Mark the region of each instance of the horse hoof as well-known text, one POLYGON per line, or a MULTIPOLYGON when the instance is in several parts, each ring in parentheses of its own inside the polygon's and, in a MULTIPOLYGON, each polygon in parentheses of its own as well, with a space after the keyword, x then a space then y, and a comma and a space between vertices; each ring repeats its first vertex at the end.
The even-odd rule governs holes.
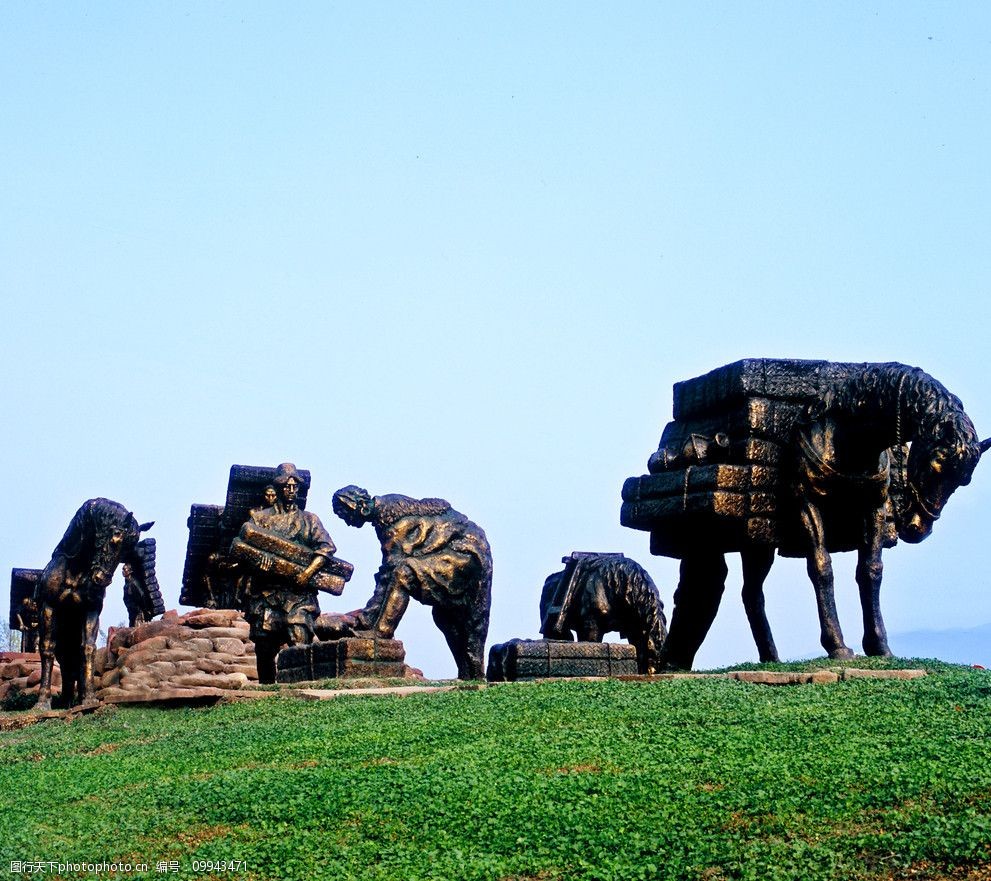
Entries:
POLYGON ((830 659, 839 660, 849 660, 855 658, 855 654, 852 650, 845 646, 838 647, 839 648, 829 651, 828 655, 830 659))

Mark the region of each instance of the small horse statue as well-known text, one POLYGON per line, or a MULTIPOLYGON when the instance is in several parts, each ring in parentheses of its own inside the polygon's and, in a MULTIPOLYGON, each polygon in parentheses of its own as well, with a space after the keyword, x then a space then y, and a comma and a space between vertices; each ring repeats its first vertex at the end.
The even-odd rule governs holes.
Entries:
MULTIPOLYGON (((863 614, 865 654, 873 656, 891 656, 879 603, 883 554, 889 513, 893 514, 898 537, 911 544, 925 540, 950 496, 959 486, 968 485, 981 455, 991 447, 991 437, 981 442, 959 399, 922 370, 896 363, 872 364, 836 385, 810 407, 796 429, 786 490, 791 492, 791 538, 805 559, 816 595, 822 645, 832 659, 854 657, 843 638, 835 606, 831 551, 858 550, 856 574, 863 614), (905 487, 897 496, 889 492, 893 481, 905 487)), ((714 617, 727 573, 723 555, 715 552, 684 559, 664 661, 671 667, 689 667, 714 617)), ((741 551, 744 605, 762 662, 779 659, 764 609, 763 584, 773 562, 774 547, 753 545, 741 551)))
POLYGON ((35 597, 38 613, 41 672, 37 710, 51 710, 51 684, 54 660, 58 659, 63 681, 61 703, 68 708, 76 704, 87 706, 96 702, 93 671, 93 660, 101 613, 107 589, 119 564, 124 561, 136 572, 145 573, 144 561, 136 550, 140 533, 149 529, 153 523, 139 524, 131 512, 118 503, 104 498, 95 498, 87 501, 79 508, 37 582, 35 597))
POLYGON ((656 672, 659 667, 659 655, 667 633, 663 606, 656 586, 648 573, 639 564, 619 553, 610 554, 578 552, 562 559, 566 568, 551 575, 545 580, 540 599, 541 631, 546 639, 572 641, 574 631, 580 641, 601 642, 606 632, 617 631, 636 648, 639 673, 646 674, 656 672))

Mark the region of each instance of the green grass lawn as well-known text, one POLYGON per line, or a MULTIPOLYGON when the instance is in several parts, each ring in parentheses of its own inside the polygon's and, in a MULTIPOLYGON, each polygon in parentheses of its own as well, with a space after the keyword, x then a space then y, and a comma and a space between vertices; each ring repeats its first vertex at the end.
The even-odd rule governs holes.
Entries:
POLYGON ((148 863, 149 870, 134 877, 278 879, 775 879, 987 878, 991 869, 991 673, 939 665, 930 676, 916 681, 860 680, 824 685, 769 687, 721 679, 662 682, 565 682, 522 684, 404 697, 347 697, 316 703, 278 697, 201 709, 109 709, 66 723, 54 720, 0 734, 0 875, 13 860, 148 863), (194 861, 244 861, 232 871, 210 871, 194 861), (155 872, 159 860, 179 860, 179 874, 155 872))

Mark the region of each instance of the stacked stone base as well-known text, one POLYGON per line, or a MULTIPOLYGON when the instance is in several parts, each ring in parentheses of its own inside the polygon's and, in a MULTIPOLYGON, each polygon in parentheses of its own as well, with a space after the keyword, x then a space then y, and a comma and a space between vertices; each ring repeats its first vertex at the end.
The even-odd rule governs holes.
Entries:
MULTIPOLYGON (((38 695, 40 680, 40 655, 36 653, 0 652, 0 702, 18 694, 38 695)), ((53 688, 57 691, 61 689, 61 675, 57 662, 53 669, 52 680, 53 688)))
POLYGON ((630 676, 638 673, 635 647, 627 644, 559 641, 555 640, 517 640, 491 646, 486 675, 489 681, 513 681, 546 678, 603 677, 630 676))
POLYGON ((402 641, 391 639, 357 638, 345 638, 336 640, 314 642, 308 645, 291 646, 284 649, 277 656, 276 682, 291 683, 337 678, 398 678, 407 676, 409 669, 405 664, 405 650, 402 641))
POLYGON ((109 639, 105 669, 97 684, 97 697, 105 703, 193 702, 214 700, 244 688, 258 679, 253 645, 249 637, 249 625, 237 611, 200 609, 181 616, 175 611, 166 612, 162 619, 130 628, 123 628, 112 631, 109 639))

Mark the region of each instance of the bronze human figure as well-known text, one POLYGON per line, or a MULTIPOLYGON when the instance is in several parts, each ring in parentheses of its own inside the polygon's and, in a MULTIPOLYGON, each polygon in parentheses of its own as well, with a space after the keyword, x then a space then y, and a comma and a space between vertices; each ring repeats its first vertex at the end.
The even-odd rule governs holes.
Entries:
POLYGON ((265 683, 275 682, 275 660, 279 650, 285 645, 309 644, 314 639, 314 620, 319 614, 317 591, 313 578, 325 565, 335 552, 335 545, 317 515, 301 509, 296 502, 302 479, 293 463, 283 463, 277 467, 273 483, 277 498, 273 506, 251 509, 249 523, 302 548, 307 558, 304 564, 279 572, 275 556, 262 554, 242 582, 243 611, 251 626, 251 638, 255 644, 259 681, 265 683))
POLYGON ((37 569, 13 568, 11 577, 9 626, 11 630, 18 630, 21 634, 21 652, 34 653, 38 651, 38 623, 37 606, 34 599, 37 582, 43 570, 37 569))
POLYGON ((128 614, 128 626, 133 627, 149 621, 165 612, 165 606, 155 572, 156 554, 156 541, 152 538, 146 538, 136 543, 134 556, 140 563, 140 567, 136 567, 133 561, 124 563, 122 567, 124 578, 124 604, 128 614))
POLYGON ((396 494, 372 497, 365 489, 352 485, 338 490, 333 496, 333 509, 348 525, 359 527, 370 521, 382 546, 382 564, 375 576, 375 592, 363 609, 346 618, 339 636, 364 632, 391 639, 411 597, 431 607, 433 620, 444 635, 456 663, 459 679, 481 679, 484 672, 484 649, 488 628, 491 597, 492 557, 484 531, 442 499, 416 499, 396 494))
POLYGON ((639 564, 620 553, 609 554, 576 552, 562 559, 566 568, 549 576, 544 583, 540 600, 541 632, 547 640, 573 640, 573 631, 583 642, 601 642, 606 632, 617 631, 636 648, 638 671, 643 674, 655 673, 659 667, 659 656, 666 637, 666 620, 658 591, 649 574, 639 564))
POLYGON ((980 457, 991 445, 991 439, 980 441, 958 398, 922 370, 896 363, 866 364, 749 359, 675 386, 675 420, 666 427, 660 448, 648 462, 651 474, 626 481, 622 519, 625 525, 651 530, 651 551, 681 558, 681 576, 663 659, 669 666, 689 669, 717 611, 727 573, 724 553, 740 551, 744 574, 743 601, 762 662, 778 658, 764 608, 763 586, 776 550, 784 556, 804 556, 816 594, 822 645, 832 658, 850 657, 835 610, 831 552, 857 550, 857 578, 864 620, 863 650, 870 655, 891 655, 879 603, 883 549, 900 538, 913 544, 927 538, 953 490, 968 483, 980 457), (720 432, 725 442, 684 444, 685 436, 715 439, 720 432))
POLYGON ((88 705, 96 702, 93 678, 93 658, 105 594, 118 565, 124 560, 143 575, 145 568, 135 549, 140 533, 150 528, 152 523, 139 524, 132 514, 119 503, 103 498, 89 499, 78 510, 37 582, 35 596, 38 613, 41 676, 37 706, 39 710, 51 710, 51 683, 54 660, 58 658, 63 682, 61 703, 67 707, 77 703, 88 705))

